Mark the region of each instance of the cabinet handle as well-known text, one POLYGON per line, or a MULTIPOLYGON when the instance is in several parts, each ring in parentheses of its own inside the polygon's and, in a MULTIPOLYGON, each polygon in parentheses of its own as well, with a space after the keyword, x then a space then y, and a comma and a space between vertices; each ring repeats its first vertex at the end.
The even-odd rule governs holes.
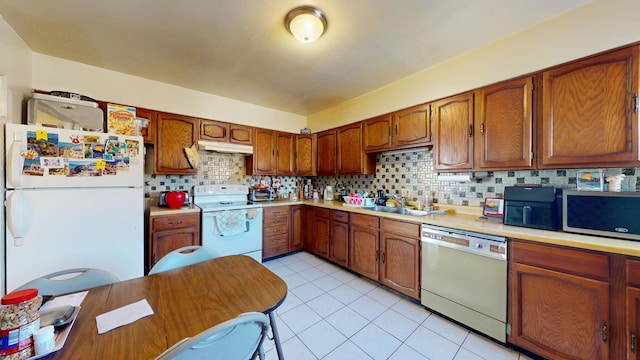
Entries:
POLYGON ((398 129, 399 125, 397 124, 396 124, 395 129, 395 133, 396 137, 398 133, 398 129))
POLYGON ((473 136, 473 126, 471 123, 468 128, 468 136, 471 137, 473 136))
POLYGON ((485 125, 483 122, 480 126, 480 133, 483 134, 484 134, 485 125))
POLYGON ((630 351, 633 353, 635 353, 636 347, 636 335, 634 330, 632 330, 630 334, 630 351))
POLYGON ((176 221, 172 222, 169 222, 170 225, 178 225, 182 223, 184 221, 176 221))
POLYGON ((637 113, 638 113, 639 109, 639 104, 638 93, 634 93, 634 112, 637 113))
POLYGON ((376 251, 375 254, 375 260, 378 261, 379 257, 379 251, 376 251))
POLYGON ((385 253, 383 252, 381 257, 382 263, 385 263, 385 253))
POLYGON ((605 322, 602 327, 602 339, 605 344, 607 341, 607 336, 608 338, 607 331, 607 325, 605 322))

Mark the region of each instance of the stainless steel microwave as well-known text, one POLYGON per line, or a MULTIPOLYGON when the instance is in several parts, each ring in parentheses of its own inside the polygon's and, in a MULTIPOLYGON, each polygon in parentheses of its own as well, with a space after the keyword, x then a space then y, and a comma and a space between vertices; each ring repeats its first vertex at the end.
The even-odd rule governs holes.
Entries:
POLYGON ((567 190, 563 191, 563 231, 611 237, 640 241, 640 193, 632 192, 598 192, 567 190))

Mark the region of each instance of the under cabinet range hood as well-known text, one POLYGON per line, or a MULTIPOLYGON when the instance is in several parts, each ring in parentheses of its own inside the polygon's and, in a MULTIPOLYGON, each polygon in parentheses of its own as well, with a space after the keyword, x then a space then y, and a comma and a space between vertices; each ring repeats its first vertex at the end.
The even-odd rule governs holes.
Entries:
POLYGON ((211 151, 223 153, 239 154, 244 155, 253 155, 253 146, 240 144, 229 143, 208 141, 198 140, 198 150, 211 151))

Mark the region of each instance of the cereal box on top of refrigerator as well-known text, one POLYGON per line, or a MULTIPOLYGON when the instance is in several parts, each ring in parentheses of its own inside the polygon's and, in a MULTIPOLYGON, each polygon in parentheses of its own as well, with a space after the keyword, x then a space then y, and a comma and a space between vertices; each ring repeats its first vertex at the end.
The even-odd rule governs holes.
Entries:
POLYGON ((134 135, 135 133, 136 107, 108 103, 107 108, 108 133, 127 135, 134 135))

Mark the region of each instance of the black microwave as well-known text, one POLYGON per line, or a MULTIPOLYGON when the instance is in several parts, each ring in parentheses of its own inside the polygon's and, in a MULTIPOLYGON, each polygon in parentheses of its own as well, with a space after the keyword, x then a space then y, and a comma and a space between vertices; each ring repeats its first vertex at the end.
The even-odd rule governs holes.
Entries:
POLYGON ((563 192, 563 231, 572 232, 640 241, 640 193, 632 192, 598 192, 567 190, 563 192))

